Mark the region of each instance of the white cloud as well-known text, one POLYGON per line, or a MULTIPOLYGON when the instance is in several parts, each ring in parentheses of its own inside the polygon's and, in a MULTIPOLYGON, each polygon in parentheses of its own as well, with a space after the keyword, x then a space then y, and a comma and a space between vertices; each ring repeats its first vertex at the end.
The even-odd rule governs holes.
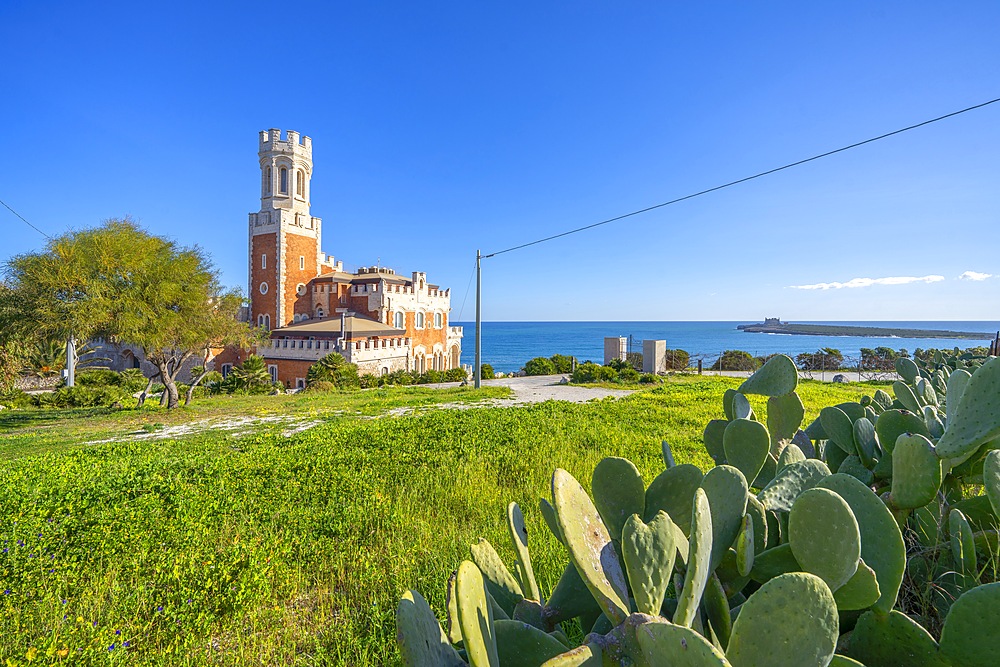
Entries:
POLYGON ((966 271, 959 276, 959 279, 964 280, 979 281, 983 281, 995 276, 993 274, 971 271, 966 271))
POLYGON ((921 282, 926 283, 933 283, 945 280, 944 276, 938 275, 929 275, 921 277, 913 277, 907 276, 876 278, 854 278, 846 282, 834 282, 805 285, 794 285, 789 287, 796 289, 813 290, 820 290, 869 287, 875 285, 898 285, 921 282))

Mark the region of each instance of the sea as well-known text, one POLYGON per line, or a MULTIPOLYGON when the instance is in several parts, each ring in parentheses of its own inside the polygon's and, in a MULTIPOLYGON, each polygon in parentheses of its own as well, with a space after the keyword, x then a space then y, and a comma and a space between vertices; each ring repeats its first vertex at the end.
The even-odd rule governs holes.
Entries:
MULTIPOLYGON (((987 345, 1000 328, 999 321, 891 321, 795 322, 802 324, 818 324, 982 332, 984 340, 956 339, 838 336, 749 333, 736 329, 739 324, 754 324, 746 321, 637 322, 484 322, 482 326, 482 359, 496 370, 507 373, 517 371, 531 358, 559 354, 574 356, 580 361, 603 362, 603 342, 605 337, 623 336, 630 339, 630 351, 641 352, 643 339, 664 339, 668 349, 683 349, 690 354, 693 366, 699 358, 709 367, 724 350, 742 350, 758 356, 781 352, 791 356, 828 347, 840 350, 847 362, 859 359, 861 348, 889 347, 896 350, 904 349, 911 353, 918 348, 953 349, 987 345)), ((475 352, 475 322, 452 322, 465 328, 461 359, 463 364, 473 365, 475 352)))

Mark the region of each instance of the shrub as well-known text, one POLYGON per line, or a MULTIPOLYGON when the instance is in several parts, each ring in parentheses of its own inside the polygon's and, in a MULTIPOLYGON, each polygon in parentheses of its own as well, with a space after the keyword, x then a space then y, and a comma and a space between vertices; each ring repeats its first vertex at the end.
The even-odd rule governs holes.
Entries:
POLYGON ((431 369, 420 375, 417 382, 419 384, 425 384, 440 383, 444 381, 445 377, 443 372, 431 369))
POLYGON ((373 374, 364 374, 359 376, 359 384, 360 388, 365 389, 376 388, 380 386, 380 377, 373 374))
POLYGON ((304 392, 313 393, 319 393, 332 391, 336 389, 336 385, 331 382, 323 380, 318 380, 308 384, 303 390, 304 392))
POLYGON ((123 379, 120 373, 107 369, 88 369, 80 371, 75 374, 75 384, 79 386, 93 387, 108 386, 121 386, 123 383, 123 379))
POLYGON ((258 355, 250 355, 242 364, 233 368, 222 383, 221 389, 227 393, 254 394, 266 394, 272 392, 272 381, 263 358, 258 355))
MULTIPOLYGON (((147 383, 147 379, 143 374, 141 370, 136 368, 131 368, 121 371, 119 374, 120 385, 127 393, 134 393, 143 389, 147 383)), ((218 378, 221 380, 221 373, 218 378)))
POLYGON ((573 357, 571 356, 559 354, 553 354, 550 358, 555 370, 555 373, 560 373, 567 374, 573 372, 573 357))
POLYGON ((38 394, 33 397, 33 404, 39 407, 76 408, 93 407, 106 407, 125 401, 127 397, 120 388, 103 386, 94 387, 82 386, 62 387, 51 393, 43 394, 38 394))
POLYGON ((526 375, 530 376, 551 375, 556 373, 556 368, 554 364, 550 359, 543 357, 537 357, 530 360, 525 364, 524 369, 526 375))
POLYGON ((649 373, 643 373, 639 378, 639 383, 644 384, 656 384, 661 382, 660 377, 655 374, 649 373))
POLYGON ((463 381, 467 379, 467 375, 465 369, 459 367, 450 369, 445 372, 445 380, 453 382, 458 381, 463 381))
POLYGON ((489 364, 483 363, 480 369, 481 379, 495 379, 495 373, 493 367, 489 364))
POLYGON ((756 359, 747 352, 740 350, 725 350, 712 366, 710 370, 741 371, 751 371, 758 369, 758 363, 756 359))
POLYGON ((614 381, 618 379, 618 371, 609 366, 602 366, 588 361, 577 366, 571 377, 573 383, 593 383, 610 381, 614 381))
POLYGON ((323 357, 309 368, 306 379, 307 385, 320 380, 329 382, 342 389, 356 388, 361 386, 357 365, 347 362, 343 355, 333 352, 323 357))
POLYGON ((640 378, 640 373, 632 367, 622 368, 618 373, 618 381, 625 383, 637 383, 640 378))
POLYGON ((0 395, 0 405, 8 409, 29 407, 33 405, 32 396, 20 390, 15 389, 0 395))

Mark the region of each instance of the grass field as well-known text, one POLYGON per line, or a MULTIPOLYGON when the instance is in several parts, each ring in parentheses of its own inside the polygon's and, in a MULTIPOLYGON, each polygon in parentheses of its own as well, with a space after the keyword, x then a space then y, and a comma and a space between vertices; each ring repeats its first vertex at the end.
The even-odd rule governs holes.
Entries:
MULTIPOLYGON (((669 439, 679 462, 710 463, 701 446, 703 424, 721 414, 721 393, 739 379, 679 376, 659 387, 621 399, 578 404, 550 402, 530 406, 433 409, 435 404, 476 401, 502 395, 502 390, 404 388, 332 395, 211 399, 181 411, 16 413, 0 417, 0 508, 0 587, 0 658, 13 664, 54 662, 65 656, 75 664, 182 665, 397 665, 393 617, 399 594, 417 587, 440 614, 447 578, 479 535, 489 539, 509 564, 513 557, 503 518, 507 502, 515 499, 525 510, 535 568, 544 595, 555 583, 566 561, 536 509, 555 467, 566 468, 588 486, 592 467, 606 455, 626 456, 636 463, 648 483, 663 468, 659 441, 669 439), (306 418, 316 425, 290 434, 286 422, 262 422, 249 432, 212 430, 210 421, 241 416, 306 418), (208 419, 207 429, 170 438, 133 440, 148 425, 162 423, 165 429, 208 419), (412 416, 385 416, 391 408, 411 405, 427 409, 412 416)), ((799 390, 810 420, 822 406, 872 393, 873 387, 802 382, 799 390)))

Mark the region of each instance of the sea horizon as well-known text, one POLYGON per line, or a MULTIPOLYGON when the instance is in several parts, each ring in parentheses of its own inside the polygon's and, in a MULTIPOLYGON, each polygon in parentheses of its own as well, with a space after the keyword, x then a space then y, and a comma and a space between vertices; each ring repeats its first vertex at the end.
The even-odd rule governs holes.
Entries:
MULTIPOLYGON (((699 358, 708 366, 725 350, 743 350, 755 356, 778 353, 791 356, 828 347, 840 350, 846 361, 859 359, 861 348, 887 347, 912 353, 918 348, 963 349, 987 345, 1000 328, 1000 320, 880 320, 876 321, 812 320, 782 320, 802 324, 810 324, 983 332, 983 340, 947 338, 911 338, 880 336, 804 335, 746 332, 736 329, 737 325, 757 323, 744 320, 561 320, 537 321, 483 320, 482 361, 505 373, 518 371, 530 358, 563 354, 599 363, 603 362, 603 338, 614 336, 631 337, 631 350, 640 352, 643 339, 666 339, 667 349, 682 349, 689 353, 693 365, 699 358)), ((463 329, 462 364, 474 365, 475 343, 475 322, 452 322, 463 329)))

